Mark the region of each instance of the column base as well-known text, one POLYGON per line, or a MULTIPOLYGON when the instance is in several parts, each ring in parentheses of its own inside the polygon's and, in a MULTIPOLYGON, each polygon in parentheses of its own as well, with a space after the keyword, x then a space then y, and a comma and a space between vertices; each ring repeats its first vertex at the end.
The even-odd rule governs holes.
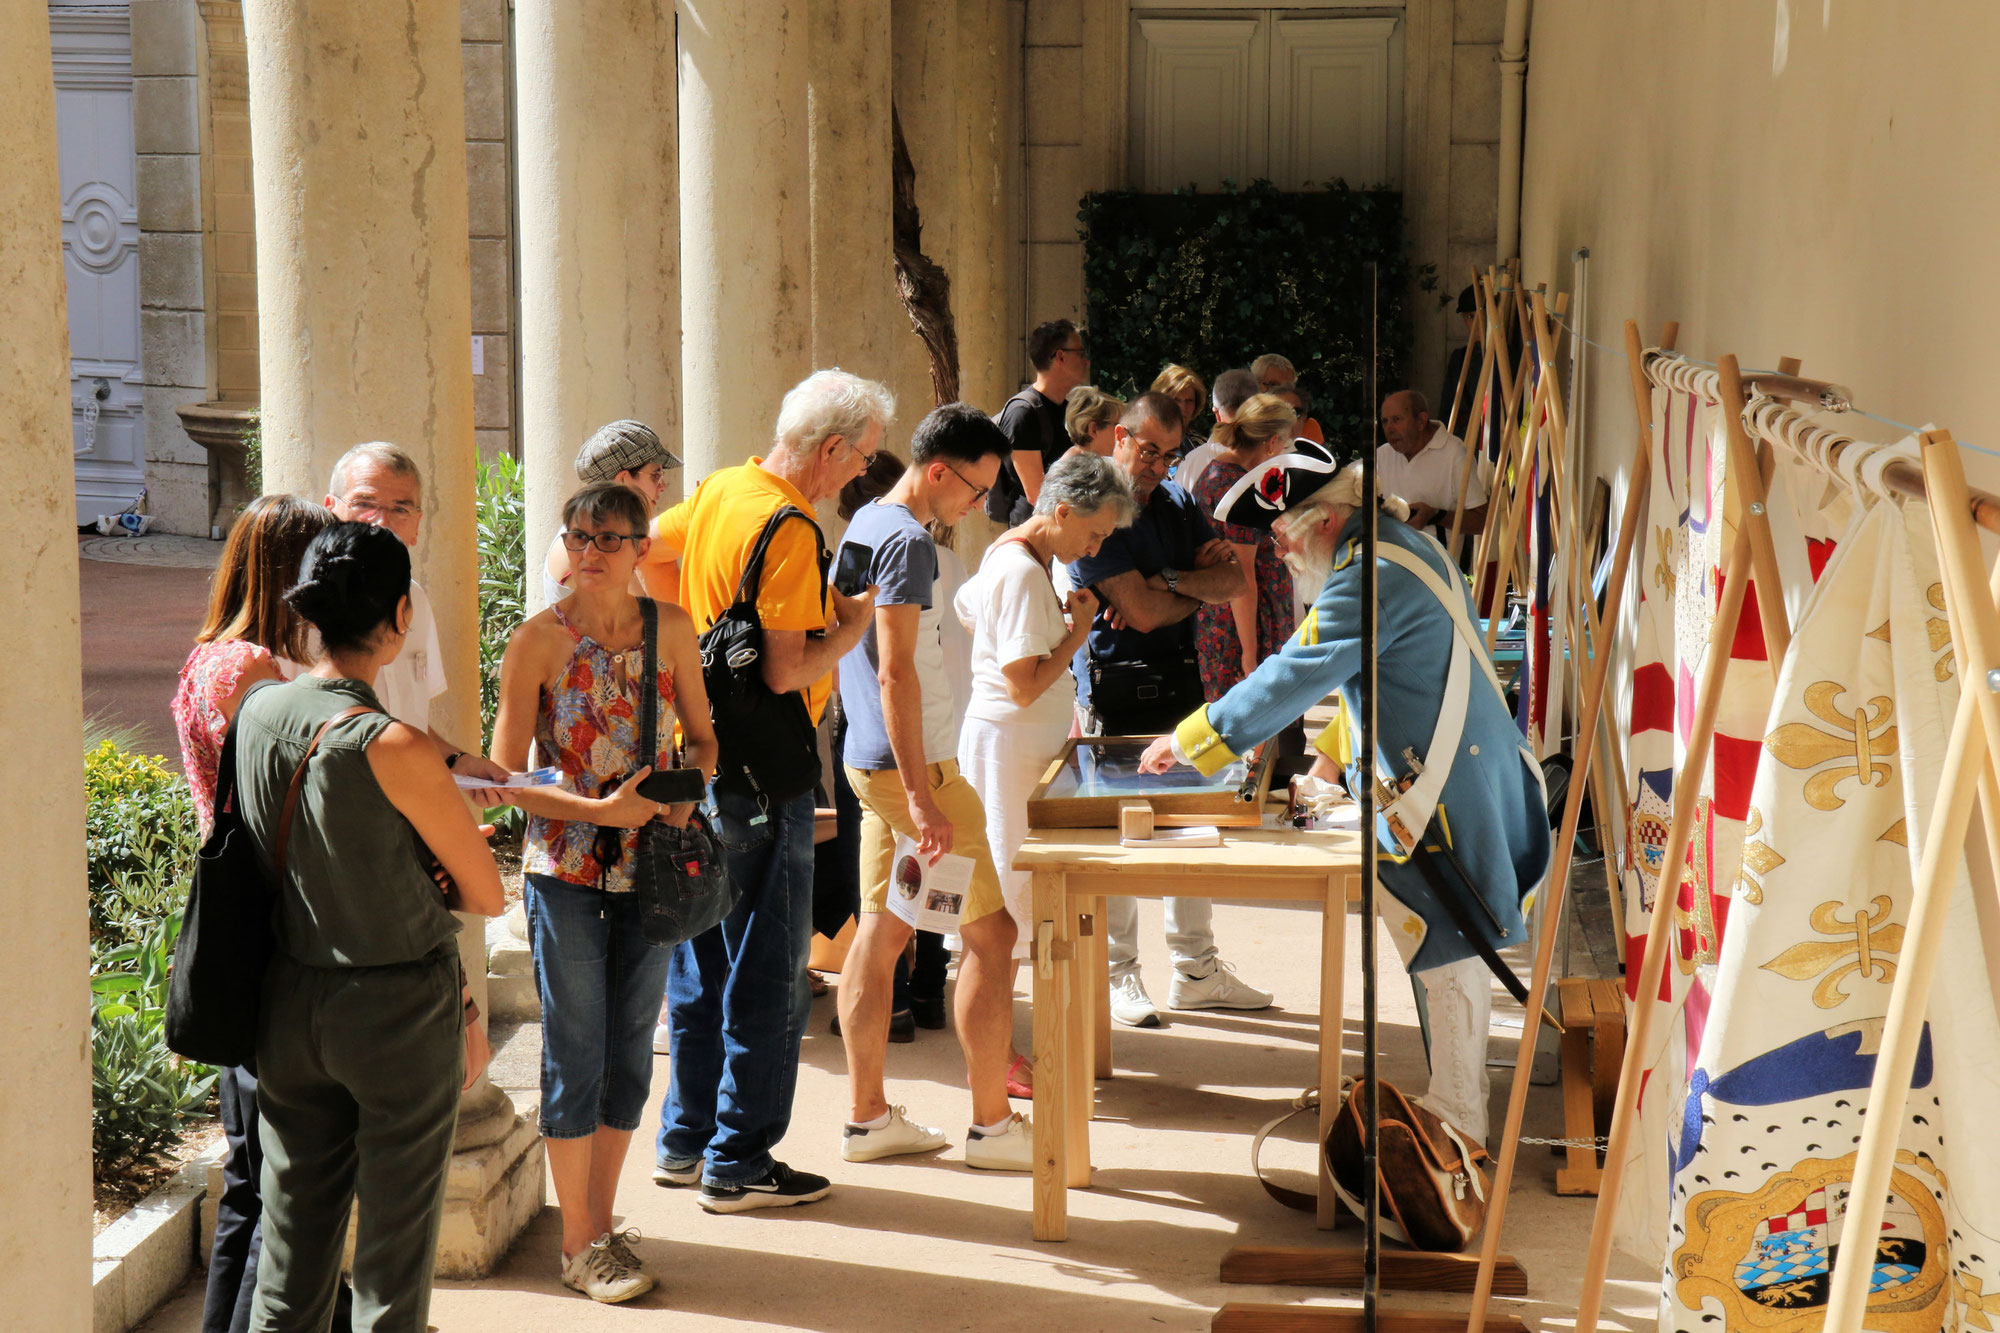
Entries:
POLYGON ((445 1212, 440 1232, 436 1276, 450 1280, 488 1277, 545 1202, 545 1146, 534 1124, 516 1112, 507 1094, 483 1082, 462 1100, 452 1162, 449 1169, 445 1212))

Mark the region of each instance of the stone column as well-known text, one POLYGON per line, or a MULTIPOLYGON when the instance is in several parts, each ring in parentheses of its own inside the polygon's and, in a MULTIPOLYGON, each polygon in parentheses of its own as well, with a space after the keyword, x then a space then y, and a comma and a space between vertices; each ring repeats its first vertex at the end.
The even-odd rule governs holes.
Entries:
POLYGON ((541 560, 558 526, 562 502, 578 487, 572 464, 579 446, 597 426, 623 417, 646 421, 675 452, 681 452, 679 396, 681 349, 680 241, 674 10, 672 0, 517 0, 515 14, 521 234, 523 451, 530 608, 542 606, 541 560))
POLYGON ((810 210, 807 114, 807 21, 805 7, 782 0, 682 0, 679 6, 683 429, 689 481, 767 451, 779 395, 811 370, 810 210))
POLYGON ((1014 66, 1005 47, 1008 27, 1005 0, 957 0, 957 200, 953 260, 953 293, 959 340, 962 398, 989 413, 996 413, 1018 386, 1015 349, 1009 346, 1008 296, 1013 274, 1010 215, 1016 201, 1005 189, 1011 107, 1020 90, 1005 77, 1014 66))
MULTIPOLYGON (((891 75, 889 0, 808 0, 811 195, 812 313, 811 361, 815 367, 837 366, 867 377, 890 382, 905 342, 916 342, 896 291, 892 248, 891 75)), ((908 427, 927 404, 926 399, 899 405, 899 423, 886 444, 905 454, 908 427)))
MULTIPOLYGON (((459 6, 386 0, 263 0, 246 8, 258 288, 265 489, 325 495, 332 463, 353 443, 384 439, 407 449, 423 471, 425 511, 415 565, 436 612, 450 691, 434 705, 432 724, 464 743, 480 735, 468 206, 459 6)), ((543 1183, 539 1138, 483 1078, 462 1103, 438 1273, 446 1278, 484 1275, 540 1204, 543 1183)), ((485 1004, 483 923, 470 917, 459 944, 478 998, 485 1004)))
POLYGON ((10 1326, 65 1332, 92 1328, 92 1177, 90 1036, 86 986, 88 967, 78 569, 71 523, 71 429, 67 387, 69 363, 50 29, 44 4, 13 4, 0 9, 0 161, 0 322, 0 438, 7 441, 8 466, 0 485, 0 523, 10 535, 0 559, 0 611, 16 645, 0 697, 0 730, 17 761, 0 770, 0 799, 18 827, 35 830, 11 846, 9 920, 0 942, 0 1056, 23 1095, 10 1099, 9 1130, 16 1144, 0 1192, 0 1305, 10 1326))

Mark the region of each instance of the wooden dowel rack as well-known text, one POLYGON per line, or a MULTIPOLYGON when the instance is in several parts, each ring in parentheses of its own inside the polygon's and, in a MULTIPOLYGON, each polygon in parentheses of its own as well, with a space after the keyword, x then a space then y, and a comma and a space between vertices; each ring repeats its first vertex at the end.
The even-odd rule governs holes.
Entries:
MULTIPOLYGON (((1802 412, 1842 413, 1852 409, 1851 395, 1843 385, 1778 372, 1761 372, 1743 376, 1743 389, 1751 404, 1745 414, 1746 424, 1756 415, 1759 398, 1781 403, 1802 412)), ((1883 484, 1902 495, 1929 502, 1930 494, 1921 466, 1915 461, 1895 460, 1883 470, 1883 484)), ((1969 487, 1972 520, 1982 529, 2000 535, 2000 496, 1969 487)), ((1709 379, 1717 372, 1705 370, 1675 353, 1648 349, 1645 355, 1649 373, 1656 362, 1671 368, 1672 380, 1709 379)), ((1834 463, 1850 445, 1876 446, 1815 424, 1813 428, 1827 441, 1824 457, 1834 463)), ((1784 430, 1757 429, 1755 435, 1798 452, 1799 447, 1784 430)), ((1708 387, 1703 391, 1718 397, 1719 387, 1708 387)))

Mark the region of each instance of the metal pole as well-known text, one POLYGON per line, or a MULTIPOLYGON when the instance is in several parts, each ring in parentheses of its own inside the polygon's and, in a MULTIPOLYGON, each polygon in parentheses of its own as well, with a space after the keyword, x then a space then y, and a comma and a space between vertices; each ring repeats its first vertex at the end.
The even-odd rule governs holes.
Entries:
POLYGON ((1379 1087, 1377 1070, 1376 875, 1377 868, 1374 805, 1377 735, 1376 612, 1378 597, 1376 440, 1379 339, 1379 276, 1376 263, 1367 264, 1371 287, 1371 342, 1367 380, 1369 433, 1362 459, 1363 485, 1362 508, 1361 743, 1359 780, 1363 853, 1361 892, 1361 964, 1363 984, 1363 1029, 1365 1225, 1363 1259, 1363 1326, 1366 1333, 1376 1333, 1379 1315, 1380 1185, 1377 1167, 1379 1144, 1379 1087))

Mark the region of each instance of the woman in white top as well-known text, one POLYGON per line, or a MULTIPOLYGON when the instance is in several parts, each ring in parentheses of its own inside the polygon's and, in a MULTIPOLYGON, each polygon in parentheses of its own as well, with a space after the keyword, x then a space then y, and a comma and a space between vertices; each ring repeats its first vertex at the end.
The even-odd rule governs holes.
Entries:
MULTIPOLYGON (((1029 938, 1030 875, 1009 868, 1027 833, 1026 802, 1034 786, 1071 732, 1076 689, 1069 665, 1085 639, 1098 602, 1085 588, 1069 592, 1066 607, 1051 581, 1050 566, 1094 555, 1110 532, 1129 523, 1137 510, 1127 481, 1109 458, 1078 450, 1060 459, 1046 474, 1033 515, 990 545, 976 574, 954 599, 958 617, 972 632, 972 685, 959 740, 958 764, 986 809, 989 846, 1000 874, 1006 903, 1021 933, 1015 954, 1018 966, 1029 938)), ((1024 1096, 1026 1060, 1015 1050, 1009 1074, 1010 1093, 1024 1096)))

